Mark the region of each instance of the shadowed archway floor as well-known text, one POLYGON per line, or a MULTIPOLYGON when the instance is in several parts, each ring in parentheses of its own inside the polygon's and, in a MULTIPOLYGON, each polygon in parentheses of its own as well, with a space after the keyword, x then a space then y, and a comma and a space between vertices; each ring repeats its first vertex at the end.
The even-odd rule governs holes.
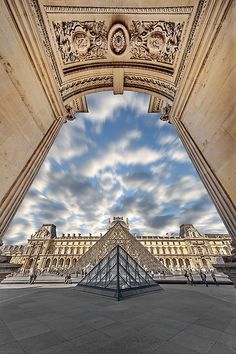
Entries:
POLYGON ((8 354, 37 353, 61 353, 65 354, 82 353, 173 353, 186 354, 198 353, 217 354, 227 354, 236 353, 236 293, 233 286, 208 286, 198 285, 193 287, 185 285, 162 285, 163 291, 133 298, 118 302, 110 298, 74 291, 73 286, 49 284, 36 284, 30 287, 26 285, 0 285, 0 353, 8 354))

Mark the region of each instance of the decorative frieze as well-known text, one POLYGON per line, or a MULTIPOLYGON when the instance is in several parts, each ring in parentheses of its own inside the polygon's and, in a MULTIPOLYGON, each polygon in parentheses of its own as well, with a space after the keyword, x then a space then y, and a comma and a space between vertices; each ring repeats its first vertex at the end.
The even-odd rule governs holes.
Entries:
POLYGON ((146 15, 159 14, 191 14, 193 10, 193 6, 163 7, 117 7, 108 6, 110 7, 77 6, 64 6, 50 5, 46 5, 45 8, 47 13, 51 13, 55 14, 59 13, 68 14, 89 14, 87 13, 94 14, 140 14, 146 15))
POLYGON ((60 92, 62 96, 63 100, 64 100, 76 93, 80 93, 89 89, 91 89, 99 87, 112 87, 113 85, 113 77, 109 75, 101 76, 103 75, 99 76, 91 77, 81 79, 79 80, 75 80, 61 87, 60 92))
POLYGON ((163 95, 167 97, 168 99, 173 100, 176 92, 176 89, 174 85, 163 80, 152 78, 151 78, 144 76, 129 75, 125 75, 124 84, 124 86, 129 87, 142 87, 154 92, 163 94, 163 95))

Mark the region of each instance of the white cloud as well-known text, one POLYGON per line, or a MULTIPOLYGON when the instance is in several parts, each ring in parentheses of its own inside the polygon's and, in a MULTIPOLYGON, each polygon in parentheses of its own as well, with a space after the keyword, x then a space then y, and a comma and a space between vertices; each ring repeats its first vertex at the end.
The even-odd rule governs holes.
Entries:
POLYGON ((180 223, 192 223, 201 230, 209 232, 214 231, 225 232, 225 229, 212 205, 206 195, 206 191, 198 178, 185 169, 186 165, 189 159, 172 127, 164 122, 159 121, 158 115, 149 116, 155 118, 140 120, 147 111, 149 97, 128 92, 123 96, 113 96, 107 93, 93 96, 89 114, 79 114, 76 120, 63 126, 59 135, 40 171, 30 191, 21 206, 14 221, 7 233, 8 242, 15 241, 21 242, 28 237, 40 227, 42 223, 56 223, 59 232, 76 232, 97 234, 105 231, 106 219, 115 215, 120 215, 129 218, 131 229, 143 234, 164 234, 168 232, 178 232, 180 223), (99 146, 97 140, 93 141, 86 130, 89 121, 97 132, 102 132, 103 123, 108 120, 112 121, 117 118, 121 120, 124 129, 119 138, 109 134, 98 137, 104 143, 99 146), (129 114, 123 115, 122 107, 127 109, 129 114), (147 130, 152 138, 149 142, 149 136, 145 135, 147 130), (183 176, 179 175, 182 168, 183 176), (128 119, 130 124, 126 126, 128 119), (130 122, 132 118, 132 129, 130 122))
POLYGON ((189 162, 190 160, 186 152, 182 149, 183 150, 175 150, 168 153, 168 155, 170 158, 170 159, 174 161, 183 163, 184 162, 189 162))
POLYGON ((131 131, 123 138, 119 141, 113 142, 107 146, 105 151, 101 151, 97 154, 95 158, 88 160, 84 165, 83 171, 80 172, 85 176, 96 176, 99 172, 108 168, 112 168, 119 165, 127 165, 125 166, 141 164, 142 165, 146 165, 154 162, 160 159, 162 154, 149 148, 144 146, 136 149, 130 148, 130 145, 133 140, 140 138, 141 134, 137 131, 131 131))
MULTIPOLYGON (((87 120, 93 122, 98 132, 100 132, 101 126, 105 121, 110 120, 114 120, 118 115, 119 110, 128 108, 133 110, 137 116, 141 116, 147 113, 148 109, 149 95, 141 95, 134 92, 130 92, 126 91, 123 95, 114 95, 110 92, 98 93, 92 96, 91 104, 89 104, 89 113, 85 113, 80 116, 83 121, 87 120)), ((88 101, 90 98, 88 95, 88 101)))

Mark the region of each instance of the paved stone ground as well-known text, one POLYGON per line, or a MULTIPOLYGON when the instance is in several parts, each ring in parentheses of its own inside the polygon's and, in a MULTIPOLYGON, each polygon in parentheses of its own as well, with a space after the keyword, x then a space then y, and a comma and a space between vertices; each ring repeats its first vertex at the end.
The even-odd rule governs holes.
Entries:
POLYGON ((162 285, 163 291, 131 298, 118 302, 110 298, 80 292, 71 285, 36 284, 31 286, 27 285, 6 285, 0 285, 0 353, 4 354, 41 353, 49 354, 104 353, 121 353, 192 354, 197 353, 206 354, 227 354, 236 353, 236 292, 233 286, 211 286, 207 287, 200 285, 192 287, 185 285, 162 285))

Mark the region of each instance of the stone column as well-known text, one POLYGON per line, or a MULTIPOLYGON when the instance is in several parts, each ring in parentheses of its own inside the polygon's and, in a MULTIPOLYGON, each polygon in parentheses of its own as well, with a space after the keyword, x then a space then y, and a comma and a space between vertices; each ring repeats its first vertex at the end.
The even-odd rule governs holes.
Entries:
POLYGON ((189 133, 182 122, 172 117, 171 123, 175 126, 179 136, 188 154, 200 177, 213 202, 227 229, 235 244, 236 244, 236 208, 230 197, 226 192, 224 188, 212 170, 197 146, 189 133))
POLYGON ((2 212, 0 218, 0 223, 1 227, 0 231, 0 235, 3 235, 12 219, 25 195, 38 172, 55 139, 56 138, 61 127, 66 120, 62 117, 54 121, 41 141, 29 160, 12 186, 9 191, 2 203, 1 208, 2 212))

